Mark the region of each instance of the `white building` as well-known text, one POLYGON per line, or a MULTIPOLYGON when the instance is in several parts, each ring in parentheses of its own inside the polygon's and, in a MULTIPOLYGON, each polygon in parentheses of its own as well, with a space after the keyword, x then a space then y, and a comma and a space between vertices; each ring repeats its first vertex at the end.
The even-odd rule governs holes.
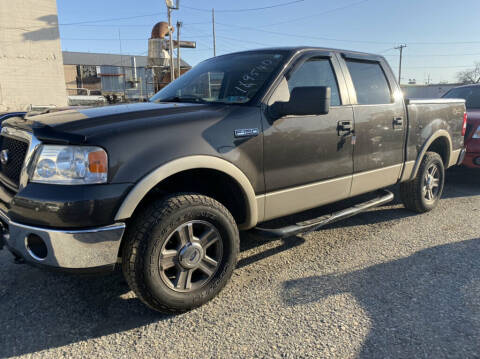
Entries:
POLYGON ((0 0, 0 111, 11 111, 27 109, 32 105, 36 106, 51 105, 63 106, 67 105, 67 99, 58 24, 56 0, 38 0, 32 1, 8 0, 0 0))

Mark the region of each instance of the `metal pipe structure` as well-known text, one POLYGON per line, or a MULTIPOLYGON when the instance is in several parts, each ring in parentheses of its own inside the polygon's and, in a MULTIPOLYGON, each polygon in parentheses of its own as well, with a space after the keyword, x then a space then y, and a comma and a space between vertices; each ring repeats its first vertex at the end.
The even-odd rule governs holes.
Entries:
POLYGON ((215 15, 214 8, 212 8, 212 22, 213 40, 213 46, 214 58, 216 55, 216 41, 215 24, 215 15))

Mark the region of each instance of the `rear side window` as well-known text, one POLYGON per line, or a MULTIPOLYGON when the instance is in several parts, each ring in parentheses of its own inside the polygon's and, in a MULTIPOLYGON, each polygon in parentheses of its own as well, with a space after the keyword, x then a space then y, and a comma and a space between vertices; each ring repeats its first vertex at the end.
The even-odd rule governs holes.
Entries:
POLYGON ((339 106, 341 102, 337 83, 333 69, 329 59, 321 58, 311 58, 305 62, 290 75, 287 81, 290 93, 296 87, 321 86, 331 87, 331 106, 339 106))
POLYGON ((387 104, 392 102, 391 91, 384 73, 379 63, 351 60, 347 60, 346 62, 355 88, 358 104, 368 105, 375 104, 387 104))

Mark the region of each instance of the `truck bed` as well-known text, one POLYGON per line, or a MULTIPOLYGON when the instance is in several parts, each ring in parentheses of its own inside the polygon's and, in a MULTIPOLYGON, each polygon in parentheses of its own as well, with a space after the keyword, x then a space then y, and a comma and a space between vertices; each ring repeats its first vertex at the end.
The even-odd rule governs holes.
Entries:
POLYGON ((450 154, 448 159, 445 158, 447 166, 451 166, 458 156, 451 155, 460 151, 463 147, 463 138, 462 133, 463 117, 465 110, 465 100, 461 99, 406 99, 406 104, 408 119, 408 127, 406 151, 406 162, 415 161, 421 153, 426 144, 429 143, 429 137, 440 130, 447 131, 452 141, 450 145, 450 154))

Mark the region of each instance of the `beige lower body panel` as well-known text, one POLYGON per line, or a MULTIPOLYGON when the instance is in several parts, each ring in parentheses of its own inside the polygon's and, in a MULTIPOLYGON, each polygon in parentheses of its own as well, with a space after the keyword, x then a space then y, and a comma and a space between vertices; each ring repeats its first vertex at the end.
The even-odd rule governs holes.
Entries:
POLYGON ((402 175, 401 182, 404 182, 410 180, 415 166, 415 161, 409 161, 405 163, 404 170, 402 175))
POLYGON ((265 214, 264 221, 296 213, 347 198, 349 197, 352 175, 340 178, 297 187, 285 190, 272 192, 265 195, 265 214))
POLYGON ((461 149, 457 150, 452 151, 450 158, 450 160, 448 166, 449 167, 455 166, 458 162, 459 157, 461 153, 461 149))
MULTIPOLYGON (((396 165, 339 178, 301 186, 289 189, 272 192, 265 195, 257 197, 257 206, 259 210, 258 222, 266 221, 272 219, 292 214, 338 201, 389 186, 397 183, 401 175, 403 164, 396 165), (264 215, 262 219, 262 212, 264 215)), ((407 163, 405 170, 410 173, 413 169, 414 161, 407 163)))
POLYGON ((396 165, 355 174, 353 176, 352 186, 350 196, 354 196, 358 195, 379 189, 395 184, 398 180, 400 176, 403 164, 396 165))

